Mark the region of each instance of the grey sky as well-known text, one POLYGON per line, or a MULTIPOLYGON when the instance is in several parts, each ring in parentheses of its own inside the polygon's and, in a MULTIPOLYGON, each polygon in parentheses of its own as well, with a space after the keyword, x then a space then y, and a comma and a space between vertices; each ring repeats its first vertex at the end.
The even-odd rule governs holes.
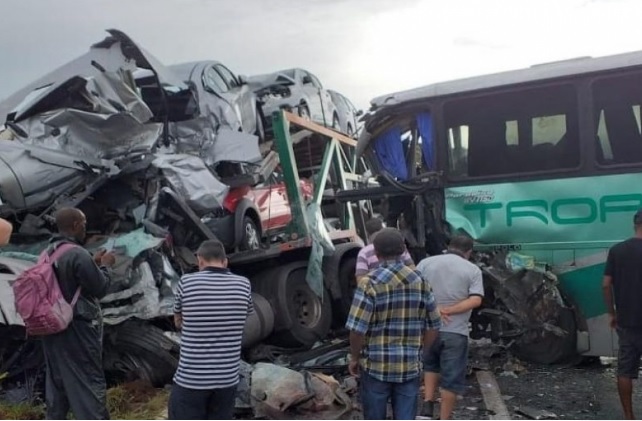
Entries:
POLYGON ((638 31, 642 2, 635 0, 444 0, 440 1, 422 0, 2 0, 0 35, 0 98, 4 98, 41 75, 85 52, 90 44, 103 38, 107 27, 121 29, 166 64, 201 59, 221 60, 237 73, 252 75, 297 66, 317 74, 325 86, 344 92, 360 107, 366 107, 370 98, 391 92, 455 78, 523 67, 537 63, 588 55, 597 56, 642 49, 638 31))

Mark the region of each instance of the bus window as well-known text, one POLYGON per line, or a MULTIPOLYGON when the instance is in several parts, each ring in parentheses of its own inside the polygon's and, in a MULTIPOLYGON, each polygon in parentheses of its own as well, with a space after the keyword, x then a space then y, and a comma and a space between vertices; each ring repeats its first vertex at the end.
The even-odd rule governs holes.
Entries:
POLYGON ((577 97, 575 88, 570 85, 556 86, 494 94, 447 102, 444 109, 449 146, 450 175, 454 177, 476 177, 549 171, 574 168, 579 165, 579 140, 577 118, 577 97))
POLYGON ((637 74, 605 78, 597 80, 593 85, 593 93, 596 122, 596 138, 597 146, 596 155, 598 163, 606 166, 610 165, 638 163, 642 162, 642 134, 640 118, 640 107, 642 103, 642 75, 637 74))

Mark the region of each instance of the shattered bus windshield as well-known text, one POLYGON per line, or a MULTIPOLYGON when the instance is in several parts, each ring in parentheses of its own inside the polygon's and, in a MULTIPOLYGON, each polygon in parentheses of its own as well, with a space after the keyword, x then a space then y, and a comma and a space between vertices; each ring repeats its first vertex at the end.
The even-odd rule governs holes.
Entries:
POLYGON ((494 337, 523 338, 527 330, 539 329, 542 333, 530 343, 531 352, 549 356, 541 359, 551 361, 573 353, 606 356, 616 353, 617 337, 609 327, 601 286, 604 265, 608 248, 631 235, 633 213, 642 206, 639 187, 642 164, 642 51, 617 56, 571 60, 532 67, 527 69, 442 83, 375 98, 366 121, 366 132, 359 139, 358 151, 368 156, 383 179, 409 186, 426 170, 438 175, 445 194, 445 213, 448 229, 467 233, 475 239, 486 278, 486 286, 496 294, 484 301, 482 333, 492 329, 494 337), (436 155, 436 166, 428 167, 410 153, 397 133, 422 114, 430 130, 420 134, 432 144, 421 143, 422 152, 436 155), (548 324, 539 316, 551 310, 539 297, 541 280, 528 281, 518 270, 539 272, 559 290, 560 309, 548 324), (515 304, 525 297, 539 302, 538 310, 526 316, 515 304), (570 318, 564 309, 573 309, 570 318))

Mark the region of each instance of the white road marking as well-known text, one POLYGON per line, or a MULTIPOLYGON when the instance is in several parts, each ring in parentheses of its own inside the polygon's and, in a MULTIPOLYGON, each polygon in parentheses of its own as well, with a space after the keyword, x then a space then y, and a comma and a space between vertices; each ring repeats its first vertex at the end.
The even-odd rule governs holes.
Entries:
POLYGON ((510 415, 503 401, 499 387, 493 374, 488 371, 477 371, 476 374, 477 380, 480 386, 486 408, 495 414, 490 416, 490 419, 495 420, 511 420, 510 415))

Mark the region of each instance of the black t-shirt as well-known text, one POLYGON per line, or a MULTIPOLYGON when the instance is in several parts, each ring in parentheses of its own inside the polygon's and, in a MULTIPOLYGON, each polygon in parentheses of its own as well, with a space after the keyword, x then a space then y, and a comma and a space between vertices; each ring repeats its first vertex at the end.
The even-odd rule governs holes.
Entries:
POLYGON ((642 239, 638 238, 631 238, 616 245, 610 249, 607 259, 605 271, 605 276, 612 276, 618 326, 626 328, 642 328, 642 239))

